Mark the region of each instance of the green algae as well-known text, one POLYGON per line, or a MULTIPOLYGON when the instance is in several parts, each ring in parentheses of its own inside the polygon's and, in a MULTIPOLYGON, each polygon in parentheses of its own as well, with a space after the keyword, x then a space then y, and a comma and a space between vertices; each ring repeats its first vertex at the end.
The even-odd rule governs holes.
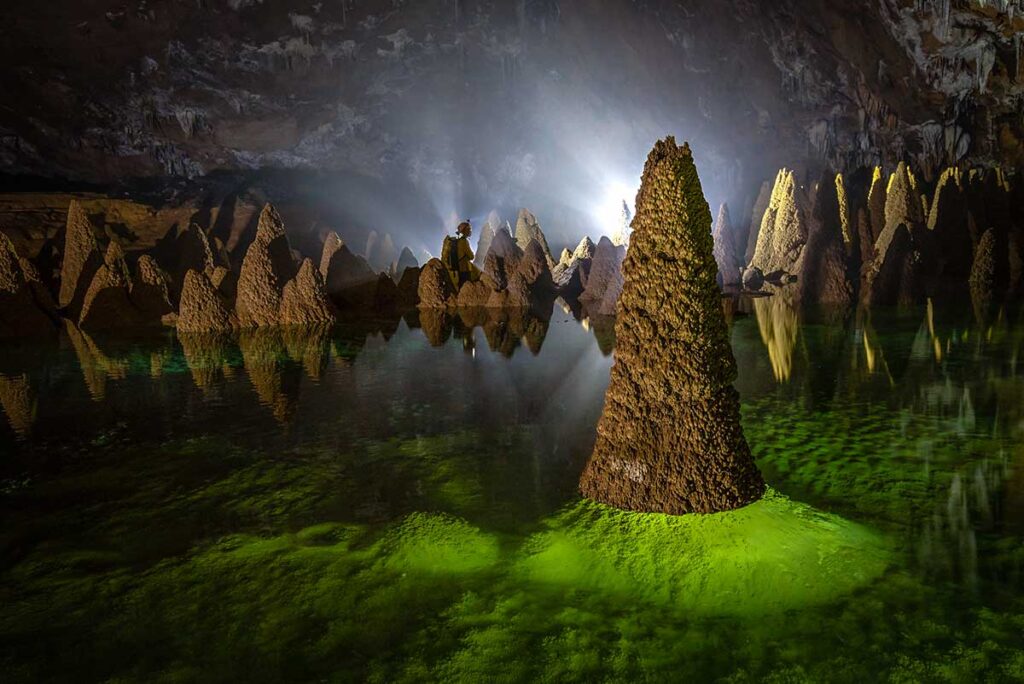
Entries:
POLYGON ((751 616, 832 602, 882 575, 891 560, 883 537, 865 527, 793 501, 770 489, 762 500, 733 511, 709 515, 674 516, 625 512, 590 502, 583 501, 547 523, 550 529, 529 540, 526 554, 515 570, 531 582, 614 594, 672 608, 688 614, 751 616))

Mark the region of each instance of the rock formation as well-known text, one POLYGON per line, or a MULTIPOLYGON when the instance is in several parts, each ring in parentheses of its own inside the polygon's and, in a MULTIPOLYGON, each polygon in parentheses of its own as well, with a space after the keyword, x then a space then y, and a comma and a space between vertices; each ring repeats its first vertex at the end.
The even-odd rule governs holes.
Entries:
POLYGON ((989 228, 982 236, 975 253, 969 279, 969 285, 972 298, 976 305, 981 302, 990 303, 996 290, 996 232, 995 228, 989 228))
POLYGON ((854 287, 849 278, 847 257, 850 241, 844 238, 839 190, 842 186, 827 174, 821 180, 811 213, 813 218, 808 223, 807 241, 800 258, 799 287, 801 301, 829 305, 846 305, 852 302, 854 295, 854 287))
POLYGON ((71 318, 77 320, 81 311, 82 302, 95 274, 103 264, 103 258, 96 240, 91 223, 77 200, 72 200, 69 204, 62 251, 58 305, 71 318))
POLYGON ((418 292, 421 269, 417 268, 408 268, 403 272, 397 285, 396 304, 399 308, 405 309, 409 308, 416 307, 419 302, 419 296, 418 292))
POLYGON ((260 214, 255 239, 248 249, 243 260, 239 277, 236 304, 236 310, 240 325, 246 327, 274 325, 278 324, 284 285, 295 276, 295 267, 281 217, 273 206, 268 203, 260 214))
POLYGON ((130 300, 143 319, 148 323, 157 323, 165 316, 174 312, 170 300, 168 283, 164 274, 152 257, 144 254, 137 261, 130 291, 130 300))
MULTIPOLYGON (((179 324, 178 340, 181 345, 184 357, 197 387, 205 393, 210 391, 224 376, 231 373, 231 352, 234 346, 231 333, 219 332, 196 333, 183 331, 179 324)), ((194 272, 200 277, 206 277, 202 273, 194 272)))
POLYGON ((758 267, 750 266, 744 270, 742 277, 742 285, 744 290, 754 292, 758 291, 763 287, 765 280, 763 273, 758 267))
POLYGON ((180 295, 186 274, 191 270, 200 271, 211 277, 215 264, 212 250, 208 239, 201 227, 194 223, 190 223, 186 229, 179 232, 174 242, 174 249, 171 287, 175 302, 180 295))
POLYGON ((153 322, 144 320, 140 311, 136 308, 131 299, 131 283, 123 251, 116 241, 111 241, 104 256, 104 263, 95 274, 83 300, 80 318, 78 322, 80 328, 89 332, 142 325, 153 322))
POLYGON ((936 188, 928 217, 927 227, 932 231, 937 255, 941 262, 939 268, 943 278, 961 282, 970 275, 974 247, 968 227, 966 199, 961 185, 961 174, 957 168, 948 168, 941 174, 936 188))
POLYGON ((735 237, 731 223, 727 204, 723 203, 720 208, 713 234, 714 250, 714 255, 721 281, 725 285, 733 285, 740 282, 741 277, 739 257, 736 252, 735 237))
POLYGON ((325 240, 320 265, 320 271, 325 283, 325 288, 328 295, 338 307, 348 309, 378 309, 378 291, 379 277, 362 257, 353 254, 334 232, 330 232, 325 240))
POLYGON ((528 288, 533 292, 539 293, 543 292, 554 293, 554 286, 547 256, 544 252, 543 247, 537 240, 533 239, 525 247, 523 257, 520 263, 518 271, 522 274, 528 288))
POLYGON ((418 281, 418 296, 419 300, 418 307, 422 309, 443 309, 454 305, 457 295, 447 271, 439 259, 432 259, 422 268, 418 281))
POLYGON ((549 268, 553 268, 556 265, 543 232, 535 216, 528 210, 524 208, 519 211, 515 235, 517 246, 524 251, 532 240, 538 242, 549 268))
POLYGON ((283 291, 279 322, 284 325, 304 325, 333 324, 337 320, 334 308, 326 294, 322 276, 310 259, 304 259, 296 276, 286 284, 283 291))
POLYGON ((585 288, 579 299, 589 307, 600 307, 600 302, 604 301, 609 285, 615 281, 616 275, 620 270, 626 251, 625 247, 614 245, 608 237, 602 236, 595 250, 585 288))
POLYGON ((228 304, 205 273, 193 270, 186 274, 180 301, 178 316, 176 325, 179 332, 192 333, 206 333, 230 330, 238 326, 238 320, 231 311, 228 304))
POLYGON ((868 214, 871 231, 871 244, 874 246, 886 225, 885 210, 887 201, 886 194, 886 184, 881 167, 874 167, 868 198, 868 214))
POLYGON ((913 304, 918 302, 924 297, 923 268, 919 252, 915 251, 910 231, 905 225, 901 224, 879 246, 877 254, 866 276, 865 289, 862 299, 868 304, 875 305, 913 304))
POLYGON ((583 495, 623 509, 678 514, 694 512, 708 513, 741 507, 761 497, 765 486, 745 441, 739 419, 739 397, 732 385, 737 373, 714 274, 710 214, 688 146, 678 147, 672 137, 657 143, 648 158, 643 175, 629 251, 623 264, 624 284, 617 321, 615 359, 594 450, 580 481, 583 495))
POLYGON ((790 170, 782 169, 777 176, 768 207, 763 218, 754 255, 751 262, 765 273, 780 271, 792 274, 800 274, 802 265, 802 259, 808 235, 810 216, 809 200, 805 192, 797 185, 795 174, 790 170))
POLYGON ((30 335, 51 334, 56 333, 56 320, 52 302, 36 271, 27 260, 19 259, 14 246, 6 234, 0 233, 0 337, 13 337, 30 335))
POLYGON ((773 185, 768 181, 764 181, 761 186, 759 193, 755 201, 753 206, 745 250, 743 256, 743 263, 747 264, 751 263, 756 247, 761 225, 771 199, 773 185))
POLYGON ((482 268, 487 254, 489 250, 499 224, 496 213, 492 212, 494 217, 493 222, 490 215, 481 230, 474 259, 474 263, 478 268, 482 268))
POLYGON ((523 257, 523 252, 505 228, 496 232, 484 261, 483 272, 487 274, 495 284, 496 289, 504 289, 508 284, 512 275, 518 271, 520 263, 523 257))
POLYGON ((394 272, 395 281, 398 282, 407 268, 419 268, 419 263, 412 252, 407 246, 403 248, 395 265, 394 272))
POLYGON ((631 226, 632 216, 628 205, 625 199, 623 199, 621 209, 618 225, 611 238, 612 243, 617 246, 628 246, 631 233, 631 226))

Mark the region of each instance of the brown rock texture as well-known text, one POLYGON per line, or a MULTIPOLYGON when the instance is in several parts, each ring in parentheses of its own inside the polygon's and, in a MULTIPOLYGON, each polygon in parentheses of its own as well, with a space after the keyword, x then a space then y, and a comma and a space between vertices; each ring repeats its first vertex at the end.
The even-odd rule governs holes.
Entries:
POLYGON ((533 295, 524 275, 517 271, 510 278, 506 288, 492 292, 486 304, 487 308, 528 308, 533 302, 533 295))
POLYGON ((255 239, 246 252, 239 276, 236 304, 237 315, 241 326, 246 327, 274 325, 278 324, 284 285, 295 276, 295 267, 281 217, 271 204, 267 204, 260 215, 255 239))
POLYGON ((321 259, 319 267, 322 277, 327 281, 332 259, 337 252, 344 246, 344 242, 340 238, 336 232, 331 231, 326 236, 321 254, 321 259))
POLYGON ((874 246, 886 225, 885 208, 887 203, 885 178, 880 167, 875 167, 873 174, 868 196, 868 215, 872 238, 870 243, 874 246))
POLYGON ((502 228, 496 231, 484 261, 483 271, 493 280, 497 289, 504 289, 509 282, 512 275, 518 271, 520 262, 523 258, 523 252, 512 238, 508 231, 502 228))
POLYGON ((334 324, 337 319, 334 308, 326 293, 322 276, 310 259, 304 259, 296 276, 286 284, 283 291, 279 323, 285 325, 301 325, 334 324))
POLYGON ((78 201, 72 200, 69 204, 62 251, 63 257, 60 274, 60 288, 58 296, 58 306, 67 312, 70 317, 77 320, 81 311, 82 303, 96 273, 103 264, 103 258, 94 234, 92 225, 78 201))
POLYGON ((0 404, 14 433, 20 437, 27 437, 30 433, 36 417, 37 409, 37 396, 32 387, 28 374, 23 374, 16 376, 7 376, 0 373, 0 404))
POLYGON ((378 275, 363 258, 352 253, 333 231, 328 235, 323 248, 320 267, 320 272, 324 278, 326 291, 329 297, 340 307, 348 309, 365 309, 377 307, 378 275))
POLYGON ((764 275, 760 269, 754 266, 750 266, 744 270, 742 278, 742 285, 745 290, 754 292, 758 291, 763 287, 765 280, 764 275))
POLYGON ((768 208, 763 218, 755 251, 751 264, 757 266, 764 272, 782 271, 793 274, 800 274, 802 266, 802 260, 809 230, 811 204, 805 192, 798 186, 794 172, 783 168, 777 176, 768 208))
POLYGON ((722 283, 726 285, 737 284, 740 280, 740 257, 736 252, 735 237, 730 218, 728 204, 722 203, 713 232, 714 256, 722 283))
POLYGON ((482 268, 492 242, 494 238, 498 220, 495 216, 494 222, 489 218, 484 224, 481 230, 475 254, 474 263, 478 268, 482 268))
POLYGON ((5 234, 0 233, 0 337, 14 337, 30 335, 52 334, 57 331, 52 310, 52 303, 45 289, 38 280, 38 274, 27 260, 19 259, 13 244, 5 234), (49 313, 46 307, 51 307, 49 313))
POLYGON ((172 288, 174 292, 180 293, 186 274, 191 270, 201 271, 211 276, 215 264, 212 250, 207 237, 200 226, 194 223, 190 223, 187 228, 179 233, 174 245, 175 256, 172 280, 172 288))
POLYGON ((866 208, 860 208, 857 213, 857 230, 859 242, 861 268, 868 266, 874 261, 876 254, 874 246, 874 238, 871 231, 870 220, 866 208))
POLYGON ((173 308, 170 302, 168 284, 164 274, 154 259, 148 255, 142 255, 137 262, 130 292, 130 299, 143 318, 150 323, 158 323, 163 316, 172 313, 173 308))
POLYGON ((457 306, 461 308, 464 307, 485 307, 494 291, 483 279, 475 282, 468 282, 463 284, 458 293, 457 298, 457 306))
POLYGON ((615 275, 621 268, 626 251, 625 247, 614 245, 608 237, 602 236, 595 250, 584 290, 579 299, 589 306, 598 306, 604 298, 610 283, 615 279, 615 275))
POLYGON ((759 499, 764 491, 764 482, 755 465, 739 422, 739 395, 731 385, 737 374, 716 282, 710 216, 688 145, 678 147, 672 137, 656 143, 645 165, 629 251, 623 265, 624 285, 615 328, 615 359, 594 450, 581 479, 581 490, 585 496, 623 509, 674 514, 715 512, 737 508, 759 499))
POLYGON ((544 252, 543 247, 536 239, 532 239, 527 245, 518 270, 523 276, 530 290, 538 294, 546 292, 553 292, 554 286, 547 256, 544 252))
POLYGON ((447 308, 455 305, 456 293, 446 270, 440 260, 435 258, 430 260, 422 269, 419 276, 418 289, 419 302, 418 307, 422 309, 447 308))
POLYGON ((555 267, 555 262, 543 232, 535 216, 528 210, 524 208, 519 211, 517 220, 515 237, 517 245, 525 252, 532 240, 538 242, 549 268, 555 267))
POLYGON ((87 331, 104 330, 141 325, 146 323, 141 314, 131 301, 129 275, 123 252, 117 242, 112 241, 108 246, 104 259, 104 263, 96 273, 84 297, 79 323, 81 329, 87 331))
POLYGON ((906 225, 900 224, 881 248, 867 276, 866 287, 863 298, 868 304, 876 305, 915 304, 924 296, 921 257, 914 249, 911 234, 906 225))
POLYGON ((186 275, 178 313, 177 328, 179 332, 192 333, 205 333, 231 330, 239 325, 237 319, 206 274, 200 271, 191 271, 186 275))
POLYGON ((825 175, 820 182, 812 211, 812 220, 808 222, 808 236, 801 258, 801 267, 798 284, 802 301, 830 305, 846 305, 852 302, 854 295, 854 288, 848 277, 847 259, 847 243, 843 235, 840 204, 836 181, 831 177, 825 175))
POLYGON ((769 181, 765 181, 761 186, 758 196, 754 203, 752 211, 746 246, 743 256, 743 260, 744 264, 751 264, 756 247, 761 225, 771 199, 772 190, 773 186, 769 181))
POLYGON ((398 282, 396 298, 396 305, 403 309, 414 307, 419 303, 419 296, 418 292, 421 269, 417 268, 408 268, 403 271, 398 282))
POLYGON ((184 357, 192 375, 195 384, 200 390, 207 392, 212 388, 227 374, 231 371, 230 360, 233 343, 231 332, 215 331, 201 333, 187 332, 180 329, 180 322, 177 338, 181 345, 184 357))

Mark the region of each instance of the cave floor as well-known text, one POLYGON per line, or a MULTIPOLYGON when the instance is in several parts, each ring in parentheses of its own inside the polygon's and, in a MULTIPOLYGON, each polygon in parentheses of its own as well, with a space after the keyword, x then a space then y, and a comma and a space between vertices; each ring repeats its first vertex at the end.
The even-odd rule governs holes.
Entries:
POLYGON ((578 498, 575 483, 592 446, 612 358, 610 321, 577 321, 556 306, 553 316, 472 326, 464 319, 350 320, 332 330, 274 330, 236 337, 155 335, 106 337, 64 333, 54 344, 5 343, 0 351, 0 502, 4 523, 0 539, 0 659, 5 681, 756 681, 1003 680, 1024 678, 1024 382, 1018 360, 1024 348, 1024 311, 1005 307, 981 317, 968 306, 924 306, 857 314, 799 316, 780 299, 748 302, 731 322, 746 436, 770 487, 765 500, 726 515, 673 517, 619 512, 578 498))

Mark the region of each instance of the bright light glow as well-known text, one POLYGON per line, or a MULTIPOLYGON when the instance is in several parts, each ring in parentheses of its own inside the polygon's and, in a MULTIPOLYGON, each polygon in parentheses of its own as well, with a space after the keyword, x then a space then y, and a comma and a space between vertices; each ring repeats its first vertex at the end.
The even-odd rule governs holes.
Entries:
POLYGON ((638 187, 621 181, 604 184, 602 197, 592 211, 598 228, 602 234, 611 238, 619 232, 622 224, 622 210, 624 201, 628 207, 631 217, 635 210, 634 203, 638 187))

